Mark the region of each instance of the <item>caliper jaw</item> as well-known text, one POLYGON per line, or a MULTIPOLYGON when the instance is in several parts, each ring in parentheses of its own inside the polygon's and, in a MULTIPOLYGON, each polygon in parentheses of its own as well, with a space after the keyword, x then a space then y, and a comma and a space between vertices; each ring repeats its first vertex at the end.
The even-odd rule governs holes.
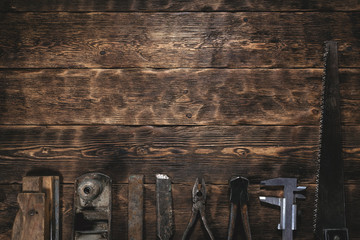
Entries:
POLYGON ((280 222, 278 225, 278 229, 283 231, 282 234, 282 238, 288 240, 293 239, 293 230, 297 230, 296 229, 297 205, 295 203, 297 198, 300 199, 305 199, 305 195, 296 192, 304 191, 307 188, 302 186, 297 186, 297 178, 277 178, 273 179, 266 180, 261 182, 261 185, 268 186, 284 186, 284 198, 271 197, 259 196, 260 201, 266 203, 280 207, 281 214, 280 217, 280 222))

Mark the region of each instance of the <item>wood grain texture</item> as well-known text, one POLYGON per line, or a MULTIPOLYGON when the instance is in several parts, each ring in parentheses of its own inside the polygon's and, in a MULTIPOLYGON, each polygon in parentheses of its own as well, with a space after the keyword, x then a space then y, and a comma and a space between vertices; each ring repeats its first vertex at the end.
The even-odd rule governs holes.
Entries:
MULTIPOLYGON (((245 123, 250 124, 315 124, 319 122, 321 83, 321 70, 222 70, 202 69, 192 70, 188 69, 168 70, 43 70, 21 71, 0 71, 2 98, 0 105, 2 111, 0 122, 4 124, 105 124, 144 125, 197 125, 209 124, 228 125, 245 123)), ((350 87, 355 84, 360 70, 352 74, 347 75, 350 87)), ((349 115, 348 120, 354 120, 353 115, 359 115, 358 111, 352 111, 351 106, 345 114, 349 115)))
MULTIPOLYGON (((280 239, 280 233, 276 228, 280 216, 279 210, 260 205, 258 196, 273 193, 259 189, 259 181, 274 177, 297 177, 302 185, 308 186, 307 199, 298 203, 301 212, 295 237, 299 239, 312 239, 312 223, 317 152, 318 148, 323 41, 336 40, 339 45, 341 91, 347 215, 351 239, 360 240, 359 182, 360 156, 360 112, 360 64, 360 5, 358 0, 331 1, 319 0, 296 1, 186 0, 88 0, 40 0, 36 1, 14 0, 0 0, 0 240, 10 239, 12 223, 18 209, 16 198, 21 188, 18 184, 25 175, 52 174, 62 176, 62 239, 70 239, 73 219, 73 183, 75 178, 90 171, 101 171, 114 179, 113 219, 113 239, 127 239, 128 193, 128 178, 130 174, 143 174, 145 178, 144 231, 145 239, 156 239, 155 190, 155 173, 166 173, 172 178, 176 233, 174 240, 180 239, 188 221, 191 208, 191 187, 196 177, 203 175, 207 182, 209 193, 207 212, 211 228, 217 239, 225 239, 229 212, 227 182, 231 175, 240 174, 250 179, 250 220, 254 239, 280 239)), ((204 233, 198 223, 194 239, 204 239, 204 233)))
POLYGON ((25 176, 27 177, 23 177, 22 182, 22 191, 25 192, 44 192, 46 197, 46 193, 43 190, 43 186, 42 177, 32 176, 25 176))
MULTIPOLYGON (((266 178, 279 177, 297 177, 303 182, 313 183, 315 179, 319 127, 309 127, 230 126, 198 127, 123 127, 109 126, 69 127, 65 126, 53 127, 9 127, 2 126, 0 130, 0 163, 4 170, 0 172, 1 183, 20 182, 23 175, 30 171, 49 174, 49 172, 61 174, 65 182, 70 183, 78 176, 86 172, 97 171, 103 172, 111 177, 116 182, 123 183, 127 182, 129 173, 145 174, 145 183, 154 183, 154 179, 148 177, 158 173, 168 173, 172 178, 173 182, 178 183, 190 182, 200 174, 204 174, 210 183, 225 184, 230 176, 234 174, 240 174, 248 176, 251 182, 256 183, 266 178)), ((357 134, 359 127, 346 127, 344 135, 346 182, 355 184, 359 179, 358 171, 360 162, 358 161, 360 140, 357 134)))
POLYGON ((102 13, 5 13, 0 16, 0 68, 101 68, 134 67, 170 68, 183 67, 227 67, 231 68, 286 67, 294 68, 305 67, 322 67, 323 42, 327 40, 339 41, 339 67, 359 67, 360 57, 359 33, 360 29, 360 15, 356 13, 346 13, 342 12, 332 13, 321 12, 311 13, 247 12, 239 13, 102 13))
MULTIPOLYGON (((255 184, 251 184, 249 188, 250 199, 249 206, 249 210, 250 224, 252 229, 253 239, 279 239, 281 235, 276 227, 280 217, 279 209, 261 205, 258 199, 259 195, 272 196, 281 196, 281 192, 262 190, 255 184)), ((229 194, 227 185, 215 185, 207 184, 208 194, 206 212, 210 226, 214 234, 217 239, 225 239, 227 231, 229 208, 229 194)), ((174 240, 181 239, 182 234, 186 227, 191 210, 191 184, 173 184, 173 194, 175 225, 175 233, 174 240)), ((113 188, 114 195, 113 200, 113 226, 118 226, 113 228, 112 235, 114 239, 126 239, 127 233, 127 220, 128 188, 126 184, 121 185, 115 184, 113 188)), ((20 185, 0 185, 1 200, 0 205, 4 211, 0 211, 0 216, 9 213, 6 217, 1 217, 0 228, 0 240, 9 240, 11 233, 11 225, 15 215, 13 209, 17 209, 16 196, 20 189, 20 185)), ((312 213, 314 206, 314 185, 305 185, 309 188, 306 191, 306 200, 297 202, 300 215, 298 219, 298 229, 295 234, 296 238, 305 240, 312 239, 312 213)), ((348 225, 351 239, 356 240, 360 239, 360 233, 357 224, 360 220, 360 212, 352 210, 357 207, 360 198, 358 185, 346 185, 345 190, 346 194, 347 214, 348 225)), ((156 220, 155 207, 156 203, 155 190, 155 185, 151 184, 145 184, 145 239, 155 239, 156 233, 156 220)), ((62 189, 62 239, 70 239, 73 219, 72 201, 73 191, 73 185, 64 185, 62 189)), ((194 234, 194 239, 203 239, 204 233, 199 224, 197 224, 194 234)), ((299 184, 304 185, 301 181, 299 184)))
POLYGON ((37 193, 18 193, 17 197, 19 206, 19 211, 15 218, 14 222, 14 226, 12 232, 11 240, 44 240, 48 239, 48 234, 46 230, 46 202, 45 193, 37 193))
POLYGON ((171 0, 167 1, 155 0, 123 0, 119 1, 113 0, 91 0, 87 1, 75 0, 71 1, 65 0, 51 1, 53 0, 39 0, 35 1, 19 0, 1 0, 0 5, 2 7, 0 11, 84 11, 207 11, 294 11, 360 11, 360 5, 358 1, 354 0, 342 0, 331 1, 321 0, 299 1, 294 0, 284 1, 258 0, 249 1, 233 0, 200 0, 196 1, 186 0, 171 0))
MULTIPOLYGON (((170 70, 130 69, 95 69, 89 70, 78 69, 74 70, 28 70, 0 71, 0 123, 5 124, 113 124, 136 125, 231 125, 243 124, 274 125, 318 124, 320 116, 321 80, 322 70, 318 69, 177 69, 170 70)), ((360 98, 359 69, 344 69, 340 70, 343 124, 360 124, 360 113, 358 109, 360 98)))

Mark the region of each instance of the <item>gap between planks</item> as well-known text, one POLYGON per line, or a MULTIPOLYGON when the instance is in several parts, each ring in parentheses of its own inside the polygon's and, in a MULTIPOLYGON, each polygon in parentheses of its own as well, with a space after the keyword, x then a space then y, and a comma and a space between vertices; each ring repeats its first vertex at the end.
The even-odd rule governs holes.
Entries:
MULTIPOLYGON (((37 67, 28 68, 30 67, 20 68, 16 68, 10 67, 8 68, 0 67, 0 71, 8 71, 37 70, 315 70, 322 71, 325 69, 322 67, 282 67, 284 68, 278 67, 160 67, 120 67, 102 67, 98 68, 96 67, 92 68, 82 67, 66 67, 68 68, 60 67, 43 67, 35 68, 37 67)), ((360 66, 358 67, 340 67, 338 71, 345 70, 359 70, 360 66)))
POLYGON ((26 10, 3 10, 5 11, 0 11, 0 13, 24 14, 27 13, 78 13, 76 14, 82 13, 86 14, 91 13, 95 13, 99 14, 104 13, 140 13, 144 14, 161 13, 360 13, 360 10, 227 10, 229 11, 223 10, 208 10, 204 11, 198 10, 183 10, 185 11, 177 10, 145 10, 141 11, 141 10, 115 11, 107 10, 99 11, 93 10, 95 11, 70 11, 72 10, 66 11, 62 10, 60 11, 54 10, 50 11, 48 10, 44 11, 38 10, 40 11, 26 10))

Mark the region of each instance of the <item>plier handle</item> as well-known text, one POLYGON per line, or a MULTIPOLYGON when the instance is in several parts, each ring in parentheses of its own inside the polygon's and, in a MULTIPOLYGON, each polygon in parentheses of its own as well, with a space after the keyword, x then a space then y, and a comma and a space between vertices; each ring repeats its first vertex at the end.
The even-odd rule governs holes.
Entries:
POLYGON ((215 239, 208 225, 206 218, 205 211, 206 193, 206 189, 205 182, 203 178, 201 180, 201 186, 199 189, 199 178, 197 178, 193 187, 192 194, 193 204, 192 209, 192 213, 190 218, 189 223, 183 235, 182 240, 187 240, 190 236, 192 230, 196 223, 198 216, 200 215, 201 220, 211 240, 215 239))
POLYGON ((248 200, 248 186, 249 182, 247 178, 235 176, 231 178, 230 183, 230 214, 229 221, 228 236, 227 240, 233 240, 235 235, 236 224, 239 213, 240 211, 241 221, 245 234, 246 240, 251 240, 251 234, 249 221, 247 204, 248 200))

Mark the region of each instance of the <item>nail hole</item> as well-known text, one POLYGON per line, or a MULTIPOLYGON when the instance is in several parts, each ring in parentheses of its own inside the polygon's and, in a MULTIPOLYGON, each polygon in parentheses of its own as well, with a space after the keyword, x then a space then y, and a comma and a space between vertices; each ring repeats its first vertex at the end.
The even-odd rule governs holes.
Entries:
POLYGON ((186 116, 187 118, 191 118, 192 116, 192 114, 191 113, 187 113, 186 116))
POLYGON ((27 213, 31 216, 33 216, 38 213, 33 209, 32 209, 27 213))
POLYGON ((199 198, 200 196, 201 198, 202 194, 201 192, 197 192, 196 194, 199 198))
POLYGON ((105 51, 101 51, 100 53, 101 55, 105 55, 107 53, 105 51))
POLYGON ((244 23, 245 22, 248 22, 248 18, 244 17, 246 18, 243 18, 244 23))

